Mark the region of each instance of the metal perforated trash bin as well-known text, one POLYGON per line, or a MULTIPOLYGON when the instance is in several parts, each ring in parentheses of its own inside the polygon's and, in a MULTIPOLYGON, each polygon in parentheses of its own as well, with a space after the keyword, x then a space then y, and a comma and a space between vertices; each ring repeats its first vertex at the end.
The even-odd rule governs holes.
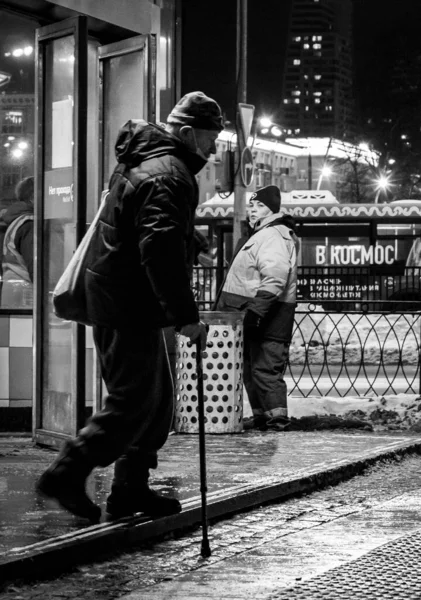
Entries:
MULTIPOLYGON (((205 419, 206 433, 234 433, 243 431, 243 316, 238 313, 212 312, 200 312, 200 318, 209 325, 207 346, 203 354, 203 364, 205 419)), ((196 364, 196 345, 190 343, 186 337, 177 334, 175 381, 176 400, 174 428, 177 433, 198 433, 198 402, 196 364)))

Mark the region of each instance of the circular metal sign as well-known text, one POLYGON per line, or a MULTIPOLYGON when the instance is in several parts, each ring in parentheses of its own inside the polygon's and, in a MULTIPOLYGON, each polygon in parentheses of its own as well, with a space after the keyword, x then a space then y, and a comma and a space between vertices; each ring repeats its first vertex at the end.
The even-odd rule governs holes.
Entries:
POLYGON ((242 180, 245 187, 249 187, 253 180, 254 169, 253 166, 253 158, 251 150, 247 147, 245 147, 242 153, 241 158, 241 163, 240 167, 241 175, 242 180))

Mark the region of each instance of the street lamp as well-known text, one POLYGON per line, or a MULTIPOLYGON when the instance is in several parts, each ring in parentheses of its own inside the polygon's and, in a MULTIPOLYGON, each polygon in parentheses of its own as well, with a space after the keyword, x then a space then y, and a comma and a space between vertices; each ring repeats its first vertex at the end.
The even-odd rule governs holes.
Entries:
POLYGON ((269 129, 273 124, 270 118, 266 117, 261 117, 259 120, 261 127, 269 129))
POLYGON ((274 122, 268 117, 264 116, 259 119, 260 131, 261 135, 270 135, 274 137, 279 138, 283 136, 286 132, 282 127, 274 122))
POLYGON ((281 137, 283 133, 281 129, 278 127, 279 126, 273 125, 270 131, 273 136, 277 137, 281 137))
POLYGON ((383 174, 379 176, 379 178, 375 181, 377 190, 374 202, 377 205, 381 192, 385 192, 389 190, 391 186, 390 178, 388 174, 383 174))
POLYGON ((324 178, 328 178, 332 175, 333 171, 331 167, 327 165, 324 165, 321 170, 316 189, 319 190, 321 185, 322 179, 324 178))

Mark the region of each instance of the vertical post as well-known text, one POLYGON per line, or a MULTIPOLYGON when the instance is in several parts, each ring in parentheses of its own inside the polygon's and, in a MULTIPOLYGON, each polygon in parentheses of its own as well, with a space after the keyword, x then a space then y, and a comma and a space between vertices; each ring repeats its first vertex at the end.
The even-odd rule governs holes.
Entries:
MULTIPOLYGON (((420 327, 419 344, 420 342, 419 351, 418 363, 419 373, 419 393, 421 396, 421 317, 420 319, 420 327)), ((414 271, 415 269, 413 268, 412 270, 414 271)))
POLYGON ((243 183, 240 170, 242 153, 248 141, 244 140, 241 132, 239 111, 238 110, 238 103, 247 103, 247 0, 237 0, 237 44, 236 63, 237 85, 236 110, 237 136, 237 142, 235 166, 234 195, 234 212, 233 235, 233 249, 235 248, 239 240, 242 236, 242 232, 246 216, 246 189, 243 183))
POLYGON ((311 190, 312 190, 312 161, 311 148, 309 145, 308 150, 308 189, 311 190))

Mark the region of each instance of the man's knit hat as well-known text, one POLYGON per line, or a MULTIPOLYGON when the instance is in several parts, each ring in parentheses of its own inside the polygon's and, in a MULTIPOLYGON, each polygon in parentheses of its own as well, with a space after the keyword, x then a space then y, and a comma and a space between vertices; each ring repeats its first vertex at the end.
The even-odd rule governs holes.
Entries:
POLYGON ((256 200, 264 204, 274 213, 278 213, 280 209, 281 205, 281 196, 280 191, 278 187, 274 185, 270 185, 256 191, 251 197, 250 200, 256 200))
POLYGON ((180 101, 175 106, 166 121, 170 124, 188 125, 197 129, 220 131, 224 129, 221 109, 217 102, 200 91, 191 92, 182 97, 180 101))

